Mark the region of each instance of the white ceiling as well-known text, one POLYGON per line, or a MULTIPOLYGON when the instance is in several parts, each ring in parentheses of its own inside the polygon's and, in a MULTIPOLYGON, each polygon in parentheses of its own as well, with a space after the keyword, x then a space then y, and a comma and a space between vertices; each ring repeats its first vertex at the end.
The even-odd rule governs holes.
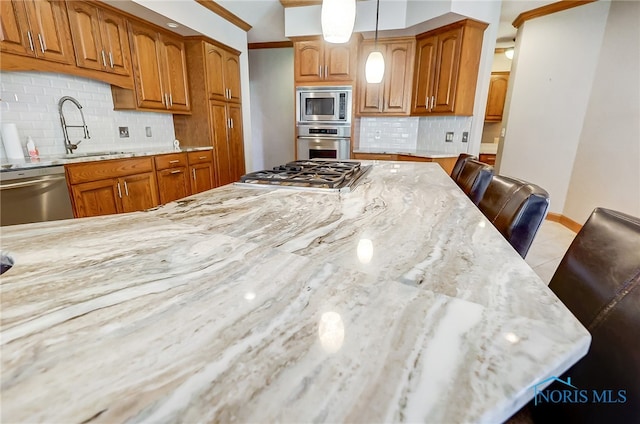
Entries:
MULTIPOLYGON (((216 0, 216 2, 252 26, 252 28, 248 33, 248 43, 262 42, 283 41, 288 39, 284 36, 284 9, 279 0, 216 0)), ((511 47, 517 31, 511 24, 520 13, 548 4, 556 2, 558 0, 503 0, 502 9, 496 47, 511 47)), ((145 8, 140 5, 129 0, 101 0, 120 9, 165 27, 169 19, 145 8)), ((197 35, 195 31, 185 27, 180 27, 172 30, 182 35, 197 35)), ((156 0, 160 1, 185 1, 183 0, 156 0)), ((207 11, 203 9, 203 13, 214 13, 207 11)), ((380 0, 384 1, 396 1, 394 0, 380 0)), ((416 1, 428 1, 426 0, 412 0, 416 1)))

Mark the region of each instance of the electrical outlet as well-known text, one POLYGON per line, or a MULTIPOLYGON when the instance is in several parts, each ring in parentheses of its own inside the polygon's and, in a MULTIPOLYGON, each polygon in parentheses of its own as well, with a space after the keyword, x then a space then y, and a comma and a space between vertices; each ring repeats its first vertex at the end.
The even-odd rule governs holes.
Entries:
POLYGON ((470 133, 466 132, 463 132, 462 137, 462 142, 464 143, 468 142, 468 134, 470 133))
POLYGON ((152 136, 152 132, 151 127, 148 126, 146 127, 145 128, 146 137, 150 137, 152 136))
POLYGON ((381 130, 376 130, 374 134, 374 139, 378 140, 379 139, 381 138, 381 130))
POLYGON ((119 127, 119 134, 120 138, 128 138, 129 136, 129 131, 128 127, 119 127))
POLYGON ((453 142, 454 136, 454 132, 446 132, 445 141, 446 142, 453 142))

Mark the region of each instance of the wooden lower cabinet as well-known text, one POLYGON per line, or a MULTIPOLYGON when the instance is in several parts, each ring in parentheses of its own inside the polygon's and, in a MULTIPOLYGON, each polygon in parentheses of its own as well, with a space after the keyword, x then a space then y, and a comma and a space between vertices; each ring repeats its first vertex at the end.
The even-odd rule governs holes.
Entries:
POLYGON ((212 189, 214 186, 215 177, 212 159, 213 158, 212 151, 197 151, 188 153, 189 172, 191 184, 191 193, 195 194, 212 189))
POLYGON ((483 153, 479 154, 479 161, 493 166, 495 165, 496 158, 496 154, 490 154, 483 153))
POLYGON ((400 154, 357 153, 353 152, 353 159, 358 160, 376 160, 403 161, 426 162, 434 162, 440 165, 446 173, 450 175, 457 160, 457 157, 431 158, 400 154))
POLYGON ((158 191, 152 157, 110 160, 95 162, 69 164, 65 166, 67 180, 73 203, 75 217, 86 217, 144 210, 154 207, 158 205, 158 191))
POLYGON ((156 175, 157 177, 160 203, 163 204, 186 197, 190 195, 190 189, 189 174, 186 167, 177 167, 179 168, 167 169, 157 171, 156 175))

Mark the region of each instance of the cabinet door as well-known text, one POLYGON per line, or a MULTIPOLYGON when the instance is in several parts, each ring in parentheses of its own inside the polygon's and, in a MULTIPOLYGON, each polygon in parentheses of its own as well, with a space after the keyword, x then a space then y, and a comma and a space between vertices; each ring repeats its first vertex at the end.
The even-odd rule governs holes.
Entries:
POLYGON ((196 164, 190 166, 191 173, 190 177, 191 181, 191 190, 192 194, 196 194, 213 188, 213 167, 212 163, 202 163, 196 164))
POLYGON ((137 103, 138 107, 157 109, 166 109, 164 87, 161 78, 161 62, 162 64, 159 42, 157 41, 158 35, 154 30, 144 25, 134 22, 130 22, 130 37, 132 48, 132 58, 134 69, 134 79, 136 91, 137 103))
POLYGON ((238 181, 241 176, 245 174, 245 168, 244 145, 242 125, 242 112, 240 104, 228 104, 227 107, 230 120, 230 128, 228 140, 230 155, 230 169, 232 181, 238 181))
POLYGON ((131 75, 131 55, 125 20, 123 17, 110 11, 100 10, 101 32, 102 45, 106 55, 106 65, 108 70, 113 73, 126 76, 131 75))
POLYGON ((462 28, 458 28, 438 36, 438 53, 437 62, 438 62, 433 89, 434 105, 431 109, 431 112, 453 112, 455 105, 455 97, 457 85, 457 79, 459 71, 460 57, 460 44, 462 28))
POLYGON ((355 61, 356 52, 355 43, 341 44, 333 44, 325 43, 325 49, 324 53, 325 59, 325 67, 323 75, 323 79, 329 81, 351 81, 355 79, 356 59, 355 61))
POLYGON ((166 86, 166 90, 168 97, 169 109, 173 110, 186 111, 190 111, 189 94, 185 50, 184 45, 180 39, 175 37, 171 37, 163 34, 161 37, 162 46, 164 53, 163 57, 166 86))
POLYGON ((76 218, 114 214, 122 212, 117 184, 117 181, 112 179, 106 179, 97 181, 90 182, 72 185, 71 188, 75 209, 74 214, 76 218))
POLYGON ((92 5, 84 2, 73 1, 71 2, 66 2, 70 25, 73 41, 77 66, 83 68, 98 70, 103 70, 106 66, 106 58, 105 53, 102 47, 102 42, 100 32, 100 25, 98 13, 98 9, 92 5))
POLYGON ((218 186, 227 184, 234 181, 231 173, 230 162, 231 155, 228 140, 228 133, 230 129, 226 103, 218 101, 210 101, 210 121, 213 127, 210 131, 212 131, 213 147, 218 186))
POLYGON ((489 121, 498 122, 502 121, 503 113, 509 76, 509 72, 495 72, 491 74, 491 76, 488 96, 485 117, 485 121, 489 121))
POLYGON ((434 83, 436 68, 436 59, 438 40, 437 35, 417 40, 416 54, 415 58, 416 62, 414 78, 413 91, 412 113, 421 114, 428 112, 432 99, 432 88, 434 83))
POLYGON ((241 102, 241 92, 239 56, 225 51, 225 59, 224 76, 225 84, 228 90, 228 100, 232 102, 239 103, 241 102))
MULTIPOLYGON (((365 69, 365 65, 369 54, 374 50, 374 43, 366 43, 361 46, 360 53, 361 51, 360 57, 361 71, 358 80, 358 90, 359 94, 358 103, 358 112, 363 114, 372 113, 381 113, 383 109, 383 104, 384 82, 375 84, 370 84, 366 82, 365 69)), ((387 60, 386 49, 384 45, 378 44, 378 50, 381 51, 385 59, 385 64, 387 64, 387 60)))
POLYGON ((321 81, 324 74, 324 59, 323 42, 320 40, 302 41, 294 43, 294 78, 296 82, 321 81))
POLYGON ((74 62, 73 53, 73 49, 67 16, 64 6, 64 2, 52 0, 28 0, 25 2, 29 26, 33 34, 36 52, 36 56, 46 60, 70 64, 74 62))
POLYGON ((160 204, 164 204, 190 195, 190 189, 189 176, 186 167, 179 167, 175 168, 171 168, 160 171, 157 172, 157 177, 160 200, 160 204))
POLYGON ((154 174, 150 172, 148 173, 143 173, 120 178, 118 180, 120 187, 122 198, 122 212, 128 212, 139 211, 148 209, 158 205, 158 193, 154 174))
POLYGON ((386 51, 385 62, 386 66, 384 82, 384 104, 382 110, 385 113, 402 114, 408 114, 410 110, 412 63, 414 44, 410 42, 388 44, 386 51))
POLYGON ((3 0, 0 3, 0 10, 1 14, 0 19, 0 51, 15 54, 29 56, 35 56, 35 46, 33 43, 33 34, 29 33, 28 21, 26 15, 26 10, 22 1, 12 0, 11 1, 3 0))
POLYGON ((225 62, 224 55, 225 51, 218 47, 208 43, 204 43, 205 53, 205 63, 208 98, 212 100, 226 100, 226 87, 224 79, 224 66, 225 62))

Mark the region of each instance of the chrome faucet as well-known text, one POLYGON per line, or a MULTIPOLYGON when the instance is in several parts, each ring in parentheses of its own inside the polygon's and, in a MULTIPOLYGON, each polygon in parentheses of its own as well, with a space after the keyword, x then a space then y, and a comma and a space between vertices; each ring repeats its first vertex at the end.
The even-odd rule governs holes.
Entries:
POLYGON ((69 96, 65 96, 60 99, 58 106, 60 118, 63 131, 65 146, 67 153, 73 153, 73 150, 77 149, 79 144, 85 139, 90 139, 88 128, 82 111, 82 107, 78 101, 74 98, 69 96), (63 112, 63 104, 67 101, 71 101, 78 109, 82 118, 82 125, 67 125, 63 112), (83 128, 84 132, 84 138, 76 143, 71 143, 68 132, 68 128, 83 128))

